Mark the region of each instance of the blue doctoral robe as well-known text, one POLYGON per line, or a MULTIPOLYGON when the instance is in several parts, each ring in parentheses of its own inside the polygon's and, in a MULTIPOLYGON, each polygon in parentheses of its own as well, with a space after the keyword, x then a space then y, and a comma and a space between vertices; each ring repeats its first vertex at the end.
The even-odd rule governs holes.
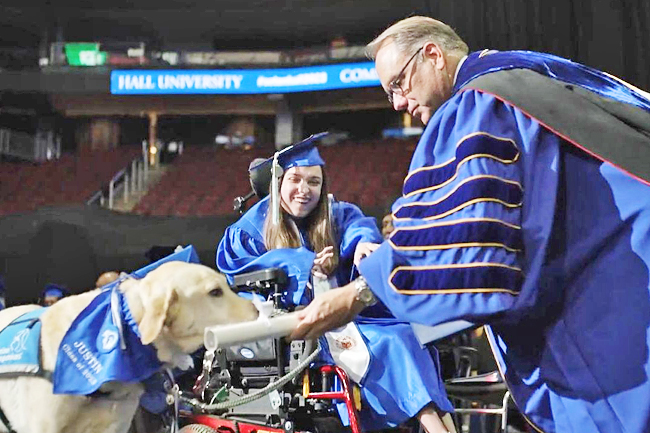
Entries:
MULTIPOLYGON (((519 409, 537 430, 549 433, 640 433, 650 431, 650 332, 650 185, 589 151, 589 143, 571 143, 555 132, 546 121, 534 118, 501 97, 471 88, 471 79, 513 67, 531 70, 568 86, 578 86, 607 98, 646 110, 650 103, 641 93, 602 73, 553 56, 527 52, 471 53, 459 70, 454 95, 437 110, 427 126, 414 153, 401 197, 393 204, 396 232, 360 265, 360 271, 376 294, 399 319, 434 325, 458 319, 490 324, 495 356, 519 409)), ((556 110, 572 110, 559 99, 556 110)), ((611 144, 624 149, 625 141, 611 144)))
MULTIPOLYGON (((368 370, 360 385, 362 397, 361 424, 366 431, 395 426, 414 416, 427 404, 434 403, 441 411, 452 412, 453 408, 447 398, 439 373, 440 369, 435 349, 422 348, 416 338, 409 323, 398 321, 380 303, 364 311, 355 321, 370 353, 370 362, 368 370)), ((218 268, 232 281, 233 275, 271 267, 282 267, 289 275, 289 284, 283 300, 288 304, 298 305, 307 303, 313 298, 305 286, 310 277, 315 254, 308 245, 295 249, 279 249, 267 251, 264 245, 263 228, 268 206, 268 196, 256 204, 235 223, 227 229, 217 249, 216 259, 218 268)), ((339 286, 346 284, 356 275, 353 263, 354 250, 359 242, 381 242, 381 238, 373 218, 365 217, 357 206, 344 202, 334 202, 332 208, 333 219, 339 240, 340 262, 335 275, 339 286)), ((346 423, 346 411, 338 411, 346 423)))

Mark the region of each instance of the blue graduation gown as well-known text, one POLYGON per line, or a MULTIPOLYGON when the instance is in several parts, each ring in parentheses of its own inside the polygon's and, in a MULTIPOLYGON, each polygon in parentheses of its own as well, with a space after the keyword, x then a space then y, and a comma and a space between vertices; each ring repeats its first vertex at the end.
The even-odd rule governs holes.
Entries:
MULTIPOLYGON (((578 148, 513 105, 482 91, 471 88, 456 92, 431 118, 415 151, 400 199, 393 204, 396 231, 376 252, 361 263, 360 269, 373 291, 399 319, 433 325, 459 319, 491 324, 495 355, 519 409, 538 430, 550 433, 640 433, 650 431, 650 332, 650 186, 622 170, 578 148)), ((537 53, 509 53, 494 58, 473 52, 459 70, 459 85, 475 76, 510 67, 532 69, 551 78, 582 87, 645 109, 649 102, 624 85, 609 79, 609 91, 601 84, 608 76, 570 62, 537 53)))
MULTIPOLYGON (((395 426, 414 416, 427 404, 433 403, 443 411, 449 412, 453 409, 446 396, 443 384, 439 376, 439 363, 435 349, 422 348, 414 335, 409 323, 395 320, 383 305, 379 304, 364 311, 355 321, 370 353, 369 369, 360 385, 362 397, 361 422, 364 429, 371 430, 395 426)), ((315 254, 308 246, 295 249, 279 249, 267 251, 264 245, 263 228, 268 206, 268 197, 256 204, 235 223, 227 229, 217 249, 216 259, 218 268, 232 281, 234 275, 274 266, 283 268, 289 276, 289 285, 284 297, 286 302, 293 305, 306 304, 311 300, 312 295, 304 290, 309 279, 315 254)), ((333 219, 339 240, 340 262, 335 275, 340 286, 346 284, 354 277, 353 255, 358 242, 381 242, 381 238, 373 218, 365 217, 357 206, 344 202, 334 202, 332 208, 333 219)), ((342 417, 346 417, 345 411, 339 411, 342 417)))

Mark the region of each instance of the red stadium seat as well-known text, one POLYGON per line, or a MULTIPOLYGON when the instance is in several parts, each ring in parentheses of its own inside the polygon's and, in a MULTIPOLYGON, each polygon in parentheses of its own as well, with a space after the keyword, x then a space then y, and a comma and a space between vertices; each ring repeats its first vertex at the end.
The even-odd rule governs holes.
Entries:
POLYGON ((107 151, 97 152, 81 155, 64 154, 60 159, 37 164, 21 162, 0 162, 0 207, 2 214, 6 214, 33 210, 45 205, 83 204, 96 191, 103 187, 117 171, 123 168, 134 158, 140 154, 140 147, 121 147, 107 151))
MULTIPOLYGON (((162 179, 152 187, 134 208, 134 213, 161 215, 233 215, 232 201, 237 196, 246 194, 250 189, 248 178, 248 164, 256 157, 265 156, 259 152, 216 149, 212 148, 186 147, 183 155, 179 156, 168 168, 162 179)), ((390 139, 355 143, 351 141, 321 148, 321 153, 327 164, 326 168, 330 182, 329 189, 337 199, 353 202, 367 209, 378 207, 387 208, 395 197, 399 197, 415 142, 390 139)))

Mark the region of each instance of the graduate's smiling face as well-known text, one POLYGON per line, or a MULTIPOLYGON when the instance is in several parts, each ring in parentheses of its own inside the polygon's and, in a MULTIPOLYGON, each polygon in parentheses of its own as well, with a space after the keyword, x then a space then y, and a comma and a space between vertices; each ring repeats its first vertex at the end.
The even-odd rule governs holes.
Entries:
POLYGON ((320 199, 323 185, 323 172, 321 166, 303 166, 290 168, 285 172, 280 189, 281 204, 284 210, 296 218, 303 218, 310 214, 316 207, 320 199))
POLYGON ((387 40, 377 51, 375 61, 376 70, 382 85, 393 107, 397 111, 407 110, 413 117, 419 118, 426 125, 435 112, 445 101, 451 97, 453 84, 453 75, 455 71, 449 72, 449 64, 441 48, 433 42, 427 42, 420 48, 411 52, 402 52, 391 40, 387 40))

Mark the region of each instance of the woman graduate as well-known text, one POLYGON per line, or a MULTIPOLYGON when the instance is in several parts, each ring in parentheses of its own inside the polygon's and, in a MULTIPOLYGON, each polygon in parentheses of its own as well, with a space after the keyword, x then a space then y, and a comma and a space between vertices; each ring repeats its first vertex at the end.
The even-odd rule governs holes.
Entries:
MULTIPOLYGON (((371 253, 382 239, 373 218, 365 217, 357 206, 344 202, 334 202, 327 192, 327 178, 323 170, 324 162, 311 140, 306 140, 276 154, 250 170, 269 169, 268 163, 275 166, 270 195, 258 202, 227 230, 217 249, 216 259, 218 268, 232 281, 234 275, 271 267, 281 267, 290 279, 283 300, 288 305, 303 305, 310 302, 315 293, 349 283, 357 275, 356 266, 362 258, 371 253)), ((382 304, 375 304, 374 296, 366 297, 364 288, 360 286, 358 300, 368 307, 349 326, 326 334, 328 355, 360 386, 362 398, 361 423, 366 431, 395 426, 416 415, 428 433, 455 431, 450 415, 438 416, 453 411, 439 375, 438 357, 434 349, 421 348, 409 323, 397 321, 382 304)), ((343 422, 347 422, 346 412, 339 410, 343 422)))

